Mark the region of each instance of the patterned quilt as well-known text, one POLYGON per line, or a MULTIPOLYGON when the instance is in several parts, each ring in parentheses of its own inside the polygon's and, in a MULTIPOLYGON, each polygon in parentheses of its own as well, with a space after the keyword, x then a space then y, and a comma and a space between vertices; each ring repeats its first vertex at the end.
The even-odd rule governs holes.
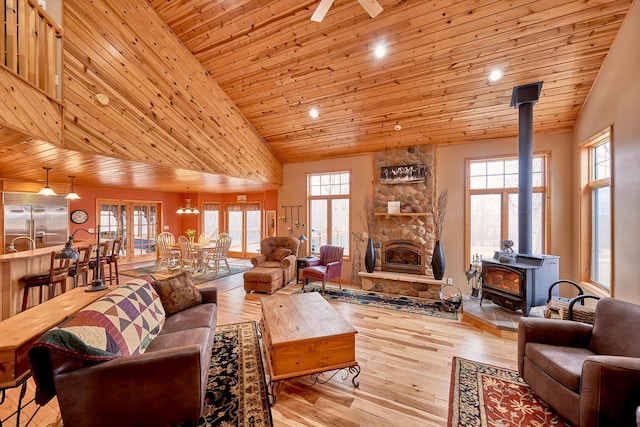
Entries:
POLYGON ((115 289, 77 313, 61 324, 45 333, 35 345, 48 347, 83 360, 102 361, 109 360, 117 357, 143 353, 153 339, 157 336, 164 325, 166 315, 158 295, 152 285, 146 280, 140 278, 131 280, 126 284, 115 289))

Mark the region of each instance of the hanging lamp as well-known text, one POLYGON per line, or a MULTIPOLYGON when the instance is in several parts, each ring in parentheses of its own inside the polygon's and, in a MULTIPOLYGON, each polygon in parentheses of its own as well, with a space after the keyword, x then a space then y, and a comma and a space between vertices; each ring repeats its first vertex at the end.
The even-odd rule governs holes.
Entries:
MULTIPOLYGON (((185 200, 186 204, 184 208, 180 206, 176 212, 178 214, 200 214, 200 212, 197 208, 192 208, 191 205, 191 198, 187 197, 185 200)), ((190 192, 189 191, 189 187, 187 187, 187 196, 189 196, 190 192)))
POLYGON ((71 200, 77 200, 82 198, 74 191, 74 181, 75 176, 68 176, 71 180, 71 192, 66 195, 65 198, 71 200))
POLYGON ((44 187, 38 192, 39 195, 52 196, 57 195, 53 189, 49 187, 48 178, 49 170, 53 169, 49 167, 43 167, 44 170, 45 168, 46 174, 46 183, 44 187))

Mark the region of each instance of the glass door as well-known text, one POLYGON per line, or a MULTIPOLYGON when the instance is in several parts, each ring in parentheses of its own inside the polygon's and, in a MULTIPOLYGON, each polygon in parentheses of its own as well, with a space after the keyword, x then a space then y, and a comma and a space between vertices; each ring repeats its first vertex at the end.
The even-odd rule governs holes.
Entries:
POLYGON ((259 252, 262 229, 262 212, 260 203, 240 203, 236 204, 226 204, 227 218, 227 230, 232 239, 229 255, 234 257, 247 258, 255 255, 259 252))
POLYGON ((99 228, 101 240, 106 239, 111 240, 119 236, 123 236, 123 243, 119 258, 124 262, 134 262, 152 259, 156 257, 155 237, 159 232, 161 226, 158 217, 158 213, 161 208, 160 204, 155 202, 99 200, 99 228))

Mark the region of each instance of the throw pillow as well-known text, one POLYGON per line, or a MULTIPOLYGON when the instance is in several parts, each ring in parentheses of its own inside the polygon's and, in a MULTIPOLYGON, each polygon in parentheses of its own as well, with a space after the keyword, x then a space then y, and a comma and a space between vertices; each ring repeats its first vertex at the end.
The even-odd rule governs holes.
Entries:
POLYGON ((167 316, 175 314, 181 311, 194 306, 202 302, 202 296, 191 280, 191 274, 187 270, 177 275, 164 279, 156 280, 154 286, 159 296, 167 316))
POLYGON ((289 249, 280 247, 273 250, 272 255, 272 259, 280 262, 285 258, 291 254, 293 252, 289 249))

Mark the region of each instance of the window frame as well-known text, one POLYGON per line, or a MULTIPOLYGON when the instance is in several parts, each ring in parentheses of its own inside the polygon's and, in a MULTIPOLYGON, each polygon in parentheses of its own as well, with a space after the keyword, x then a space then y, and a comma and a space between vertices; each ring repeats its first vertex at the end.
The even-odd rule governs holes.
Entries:
MULTIPOLYGON (((465 159, 465 199, 464 266, 470 265, 472 261, 471 246, 471 197, 474 195, 484 195, 495 194, 500 196, 501 200, 501 241, 505 239, 508 235, 509 225, 508 219, 509 215, 508 202, 510 194, 518 194, 518 187, 506 187, 475 189, 471 189, 471 164, 480 161, 488 162, 502 160, 518 160, 518 154, 505 154, 503 155, 498 155, 475 157, 465 159)), ((543 253, 549 253, 549 249, 551 245, 551 240, 549 232, 550 228, 551 198, 550 173, 551 155, 551 151, 538 151, 533 154, 534 158, 542 158, 542 186, 533 186, 533 192, 542 194, 543 209, 542 216, 542 249, 543 253)), ((500 247, 496 247, 495 250, 500 250, 500 247)))
POLYGON ((580 253, 580 281, 588 283, 613 296, 614 272, 614 232, 613 199, 614 195, 613 176, 614 167, 613 162, 613 152, 614 148, 612 127, 608 126, 580 144, 580 184, 581 189, 580 206, 580 231, 579 235, 580 253), (610 216, 609 221, 610 255, 610 270, 609 285, 592 279, 593 245, 595 240, 593 234, 594 227, 593 206, 594 190, 603 188, 609 187, 610 216), (605 143, 609 143, 609 176, 605 178, 595 179, 595 170, 594 149, 605 143))
MULTIPOLYGON (((305 242, 306 248, 306 253, 311 254, 318 255, 319 251, 319 246, 316 253, 311 253, 312 229, 312 216, 311 205, 314 200, 327 200, 327 227, 328 235, 326 244, 331 245, 339 245, 332 241, 333 234, 331 233, 332 227, 332 217, 331 213, 334 200, 346 200, 348 206, 350 219, 352 211, 352 202, 351 204, 353 175, 352 170, 337 170, 339 171, 307 173, 307 203, 309 239, 305 242), (311 195, 312 178, 317 176, 330 175, 340 175, 343 174, 349 174, 348 194, 311 195)), ((348 245, 344 249, 343 259, 348 260, 352 250, 350 242, 351 230, 351 222, 348 218, 346 232, 348 245)))

